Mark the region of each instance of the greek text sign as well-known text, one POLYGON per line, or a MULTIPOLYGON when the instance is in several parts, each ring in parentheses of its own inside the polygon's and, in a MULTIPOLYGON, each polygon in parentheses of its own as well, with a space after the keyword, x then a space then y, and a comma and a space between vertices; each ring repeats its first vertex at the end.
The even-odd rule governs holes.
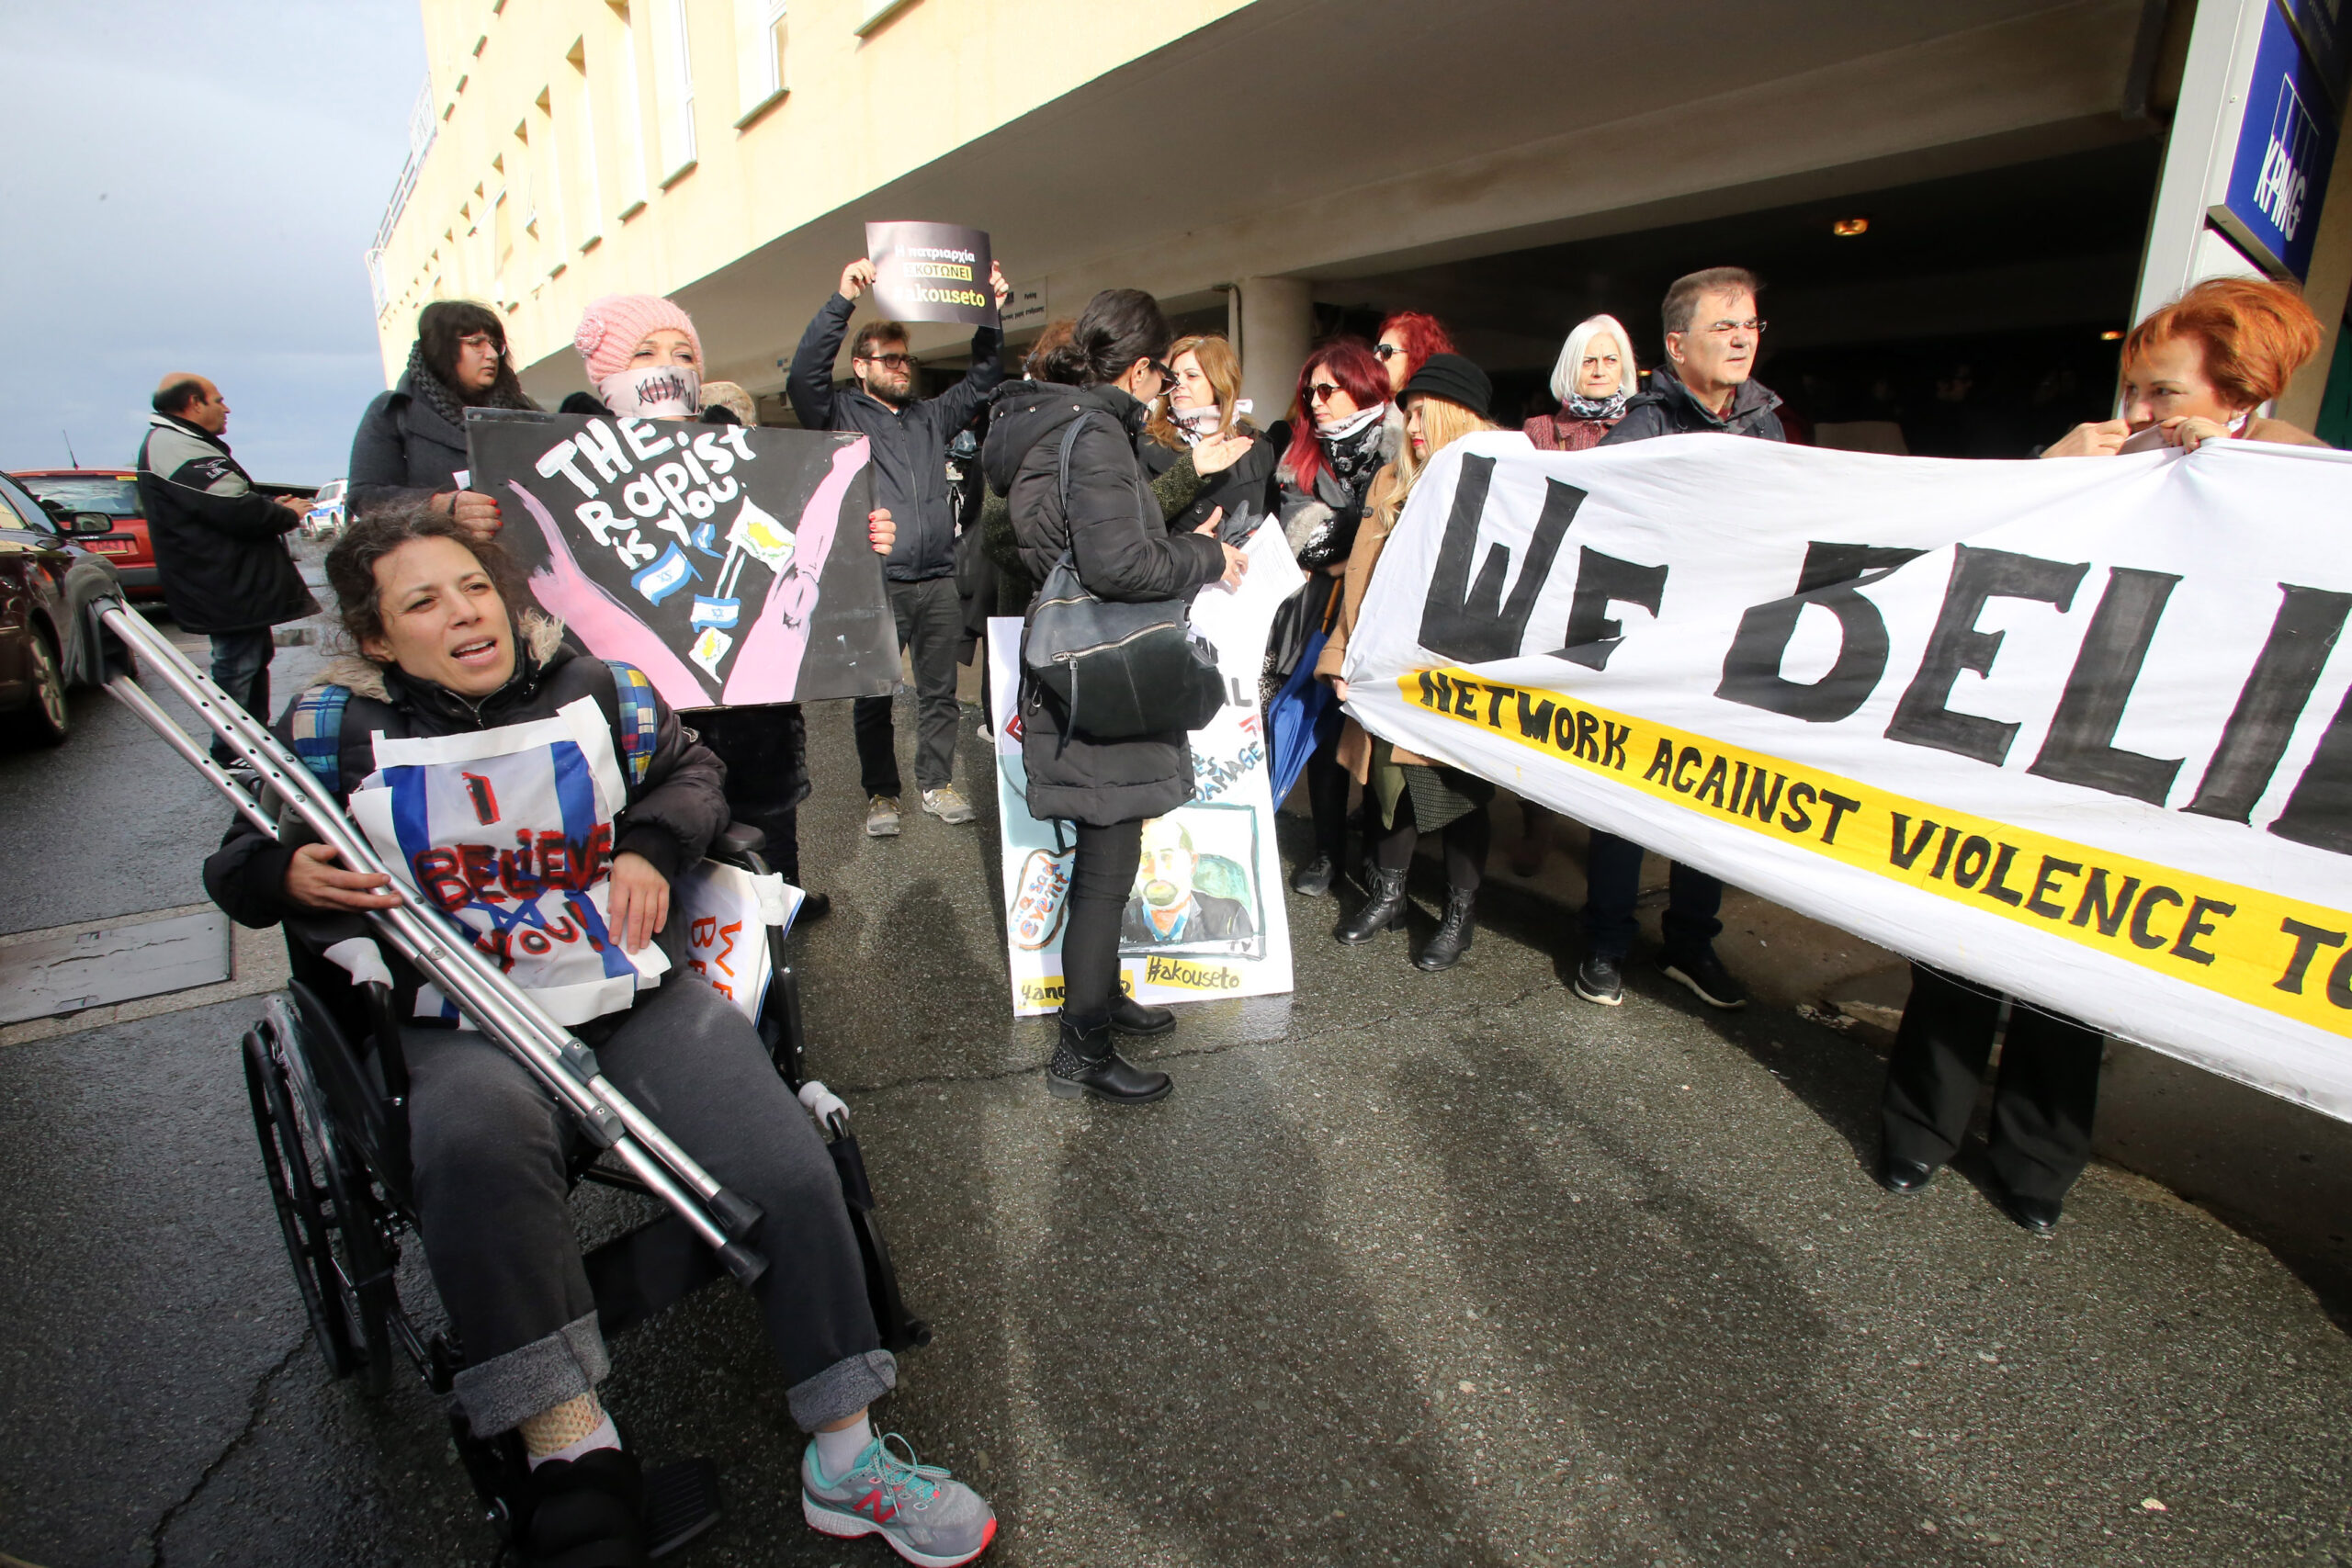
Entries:
POLYGON ((645 419, 498 413, 476 414, 467 422, 473 487, 500 500, 506 522, 500 538, 527 572, 532 595, 599 657, 635 663, 676 709, 888 694, 899 676, 899 649, 878 557, 868 547, 866 516, 872 503, 864 436, 645 419))
POLYGON ((961 225, 920 221, 866 223, 867 257, 876 269, 873 290, 876 310, 885 318, 905 321, 949 321, 981 326, 998 326, 998 308, 990 282, 991 258, 988 233, 961 225))
POLYGON ((1519 437, 1484 435, 1444 451, 1419 486, 1381 562, 1349 655, 1350 708, 1371 729, 1861 936, 2349 1120, 2352 1113, 2352 657, 2338 646, 2352 608, 2352 556, 2319 523, 2352 507, 2352 456, 2244 442, 2106 459, 1973 463, 1873 457, 1690 435, 1576 454, 1537 454, 1519 437))

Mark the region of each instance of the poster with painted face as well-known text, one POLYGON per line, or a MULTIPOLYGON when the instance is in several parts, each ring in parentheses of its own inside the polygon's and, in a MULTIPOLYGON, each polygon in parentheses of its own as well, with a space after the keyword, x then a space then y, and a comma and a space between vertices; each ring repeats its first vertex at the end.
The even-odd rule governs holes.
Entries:
MULTIPOLYGON (((1193 601, 1188 622, 1216 647, 1229 701, 1188 739, 1194 780, 1192 798, 1162 817, 1145 821, 1137 866, 1120 920, 1118 984, 1122 992, 1151 1004, 1283 994, 1293 988, 1292 959, 1276 840, 1268 747, 1258 696, 1258 675, 1275 611, 1305 581, 1280 529, 1261 525, 1246 543, 1251 568, 1238 591, 1209 584, 1193 601)), ((1061 950, 1072 857, 1068 828, 1035 818, 1028 813, 1022 729, 1016 705, 1022 621, 1001 617, 988 622, 1010 976, 1016 1016, 1057 1011, 1062 1002, 1061 950)))
POLYGON ((888 694, 899 676, 899 652, 879 557, 869 547, 866 516, 872 506, 867 443, 863 436, 642 418, 555 415, 478 409, 467 420, 472 489, 499 500, 504 522, 500 539, 527 574, 530 594, 598 658, 624 660, 643 670, 667 702, 680 709, 888 694))

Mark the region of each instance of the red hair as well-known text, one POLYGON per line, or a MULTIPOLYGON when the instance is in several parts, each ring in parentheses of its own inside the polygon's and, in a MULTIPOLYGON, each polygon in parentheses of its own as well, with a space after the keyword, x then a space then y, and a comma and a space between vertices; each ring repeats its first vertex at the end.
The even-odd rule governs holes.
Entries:
POLYGON ((1362 412, 1391 400, 1388 374, 1367 343, 1351 336, 1332 340, 1313 351, 1300 371, 1289 416, 1291 426, 1290 444, 1283 460, 1299 489, 1311 491, 1317 476, 1328 466, 1316 434, 1316 420, 1308 392, 1315 370, 1323 367, 1362 412))
POLYGON ((2278 396, 2296 371, 2318 351, 2323 336, 2321 323, 2296 289, 2282 284, 2240 277, 2213 277, 2199 282, 2139 323, 2123 341, 2121 361, 2128 365, 2154 343, 2186 338, 2197 341, 2202 351, 2205 377, 2231 407, 2250 410, 2278 396))
POLYGON ((1392 313, 1381 324, 1375 339, 1393 337, 1406 350, 1407 381, 1435 354, 1459 352, 1445 328, 1433 315, 1417 311, 1392 313))

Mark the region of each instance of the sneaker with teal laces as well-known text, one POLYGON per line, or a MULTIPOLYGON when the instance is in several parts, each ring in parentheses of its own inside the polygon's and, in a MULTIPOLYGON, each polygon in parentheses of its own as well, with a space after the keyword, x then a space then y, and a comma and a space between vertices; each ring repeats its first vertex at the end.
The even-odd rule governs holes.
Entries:
POLYGON ((801 1465, 804 1517, 813 1530, 842 1540, 878 1533, 903 1560, 924 1568, 951 1568, 972 1562, 985 1551, 996 1534, 997 1521, 988 1503, 943 1467, 919 1464, 904 1438, 891 1433, 868 1444, 854 1465, 837 1480, 825 1478, 814 1440, 808 1445, 801 1465))

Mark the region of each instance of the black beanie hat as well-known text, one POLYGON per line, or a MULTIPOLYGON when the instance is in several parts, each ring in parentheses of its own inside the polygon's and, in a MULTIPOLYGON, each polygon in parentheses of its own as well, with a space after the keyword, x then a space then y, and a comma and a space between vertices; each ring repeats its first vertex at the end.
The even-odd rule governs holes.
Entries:
POLYGON ((1483 419, 1491 417, 1492 385, 1487 374, 1469 359, 1458 354, 1442 353, 1430 355, 1408 380, 1399 395, 1400 402, 1419 395, 1435 395, 1467 408, 1483 419))

